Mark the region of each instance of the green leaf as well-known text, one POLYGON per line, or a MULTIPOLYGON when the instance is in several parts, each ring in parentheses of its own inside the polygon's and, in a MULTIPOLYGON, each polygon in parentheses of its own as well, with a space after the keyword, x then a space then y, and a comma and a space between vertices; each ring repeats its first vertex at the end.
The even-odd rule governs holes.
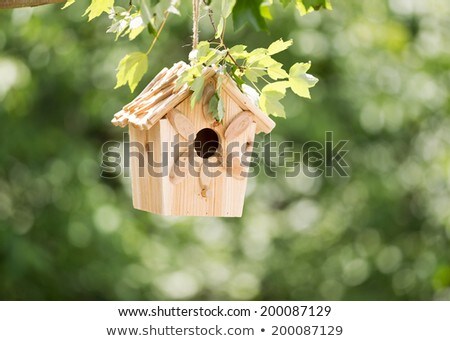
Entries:
POLYGON ((192 96, 191 97, 191 107, 193 108, 197 102, 201 100, 203 93, 205 82, 203 75, 202 75, 194 79, 190 87, 190 88, 193 92, 192 96))
POLYGON ((131 20, 129 26, 130 30, 129 31, 129 40, 132 40, 136 38, 146 27, 146 26, 140 14, 138 12, 131 20))
POLYGON ((222 17, 221 17, 218 25, 217 28, 215 36, 216 40, 217 39, 221 36, 224 30, 225 24, 225 19, 222 17))
POLYGON ((199 60, 200 60, 200 58, 207 56, 210 52, 210 43, 206 41, 201 41, 198 43, 197 50, 197 54, 196 59, 199 60))
POLYGON ((141 15, 143 20, 145 24, 152 24, 152 27, 154 27, 152 22, 153 18, 153 12, 150 6, 150 2, 147 0, 140 0, 139 2, 140 6, 139 7, 141 11, 141 15))
POLYGON ((128 83, 130 88, 131 92, 133 92, 147 70, 148 66, 147 55, 141 52, 135 52, 125 56, 119 63, 116 76, 117 80, 116 88, 120 87, 128 83))
POLYGON ((268 53, 269 55, 273 55, 281 52, 289 48, 293 44, 293 40, 292 39, 285 42, 283 39, 279 39, 270 45, 268 49, 268 53))
POLYGON ((142 18, 146 25, 151 25, 149 31, 152 35, 154 30, 161 25, 164 20, 166 11, 172 14, 181 15, 177 7, 179 5, 179 1, 175 0, 137 0, 138 4, 138 8, 140 9, 142 18))
POLYGON ((270 77, 275 80, 288 78, 288 74, 287 73, 283 68, 283 64, 280 63, 275 60, 271 57, 270 56, 266 56, 253 64, 253 67, 258 68, 267 68, 267 72, 270 77))
POLYGON ((151 35, 155 36, 157 35, 157 31, 155 27, 151 24, 153 23, 148 23, 147 26, 147 30, 151 35))
POLYGON ((223 120, 225 111, 224 106, 223 100, 220 96, 219 99, 217 107, 217 115, 216 120, 220 122, 221 121, 223 120))
POLYGON ((276 87, 272 87, 275 83, 268 85, 264 87, 259 98, 259 106, 263 112, 264 112, 268 115, 271 115, 279 117, 286 117, 283 105, 279 102, 286 96, 286 90, 280 92, 276 87))
POLYGON ((216 92, 213 97, 210 99, 209 106, 209 110, 212 114, 212 115, 217 121, 218 113, 218 107, 219 97, 216 92))
POLYGON ((67 0, 65 4, 62 8, 63 9, 64 9, 70 6, 75 3, 76 0, 67 0))
POLYGON ((320 10, 322 8, 330 10, 332 9, 331 1, 329 0, 295 0, 296 2, 296 6, 301 15, 304 15, 314 11, 320 10))
POLYGON ((306 72, 311 68, 311 63, 310 62, 306 63, 297 63, 290 68, 289 75, 289 82, 292 89, 297 95, 303 97, 307 98, 311 98, 309 89, 315 86, 318 81, 318 79, 311 75, 306 72))
POLYGON ((189 86, 193 83, 196 78, 201 76, 203 68, 201 64, 199 64, 189 68, 183 72, 176 82, 176 84, 175 89, 178 90, 179 89, 186 84, 190 85, 189 86))
POLYGON ((269 115, 286 118, 284 107, 279 101, 284 98, 286 94, 286 88, 289 87, 289 83, 286 81, 282 82, 276 82, 268 85, 263 88, 262 92, 260 97, 259 104, 262 110, 269 115))
POLYGON ((250 68, 246 68, 244 73, 246 78, 252 82, 257 82, 258 80, 258 78, 263 77, 267 75, 267 73, 265 70, 255 69, 248 67, 250 68))
POLYGON ((106 32, 109 33, 115 33, 116 35, 116 40, 121 36, 122 36, 129 26, 129 18, 125 18, 115 22, 110 26, 106 32))
POLYGON ((119 16, 120 17, 125 17, 129 16, 129 12, 124 8, 120 6, 114 6, 110 11, 109 15, 113 17, 119 16))
POLYGON ((236 3, 236 0, 222 0, 221 7, 221 14, 224 19, 228 18, 231 14, 236 3))
POLYGON ((212 59, 216 56, 216 52, 219 52, 213 49, 209 49, 209 50, 206 55, 202 56, 199 58, 198 59, 198 63, 199 63, 203 64, 208 65, 208 61, 212 59))
POLYGON ((226 51, 224 50, 218 50, 212 49, 210 53, 205 59, 204 61, 200 61, 202 62, 206 65, 208 66, 215 65, 219 64, 226 56, 226 51))
POLYGON ((242 92, 256 105, 258 105, 260 95, 259 94, 254 88, 248 85, 244 84, 242 86, 242 92))
POLYGON ((247 60, 247 64, 250 65, 252 65, 259 62, 265 58, 267 57, 267 49, 263 48, 257 48, 249 53, 247 60))
POLYGON ((172 14, 174 14, 178 16, 181 16, 181 14, 177 7, 175 5, 171 4, 168 8, 167 11, 172 14))
POLYGON ((262 17, 266 19, 271 20, 273 19, 271 14, 270 9, 273 4, 273 0, 265 0, 261 3, 260 8, 260 12, 262 17))
POLYGON ((110 9, 114 6, 114 0, 92 0, 92 1, 89 7, 88 7, 83 15, 89 14, 88 15, 88 20, 90 21, 95 18, 99 16, 104 12, 108 13, 110 9))
POLYGON ((237 60, 241 59, 245 59, 247 58, 249 54, 246 50, 247 46, 243 45, 236 45, 229 49, 229 52, 233 58, 237 60))
POLYGON ((263 0, 238 0, 234 6, 232 14, 234 25, 235 30, 242 28, 245 24, 249 23, 254 28, 259 31, 262 30, 267 30, 267 25, 265 20, 261 14, 260 9, 261 4, 263 0))
POLYGON ((215 120, 219 122, 223 120, 224 114, 224 109, 223 102, 219 96, 217 92, 216 92, 209 102, 209 109, 211 112, 215 120))
POLYGON ((207 66, 216 65, 226 58, 227 52, 225 49, 216 49, 210 48, 210 43, 206 41, 202 41, 198 44, 197 49, 191 51, 189 55, 189 59, 194 65, 201 64, 198 66, 207 66))
POLYGON ((331 0, 280 0, 280 1, 284 7, 288 6, 290 3, 294 3, 302 16, 303 15, 315 11, 322 9, 321 8, 330 10, 332 9, 331 0))
POLYGON ((129 38, 130 41, 133 40, 141 33, 145 30, 146 26, 139 26, 139 27, 132 29, 130 29, 129 38))
POLYGON ((261 55, 261 58, 257 58, 257 59, 258 60, 254 61, 253 55, 252 58, 249 58, 250 63, 257 67, 268 67, 270 66, 278 63, 277 61, 265 53, 261 55))
POLYGON ((235 67, 234 66, 231 76, 232 78, 236 83, 240 88, 244 83, 245 85, 245 81, 242 78, 238 73, 238 69, 235 67))
POLYGON ((284 66, 280 63, 277 62, 271 65, 267 68, 267 72, 270 78, 274 79, 272 80, 285 79, 289 77, 289 76, 287 72, 282 68, 284 66))
POLYGON ((283 95, 284 97, 286 94, 286 89, 290 87, 290 83, 287 81, 277 81, 279 82, 274 82, 267 85, 262 89, 262 92, 267 91, 273 92, 277 92, 283 95))

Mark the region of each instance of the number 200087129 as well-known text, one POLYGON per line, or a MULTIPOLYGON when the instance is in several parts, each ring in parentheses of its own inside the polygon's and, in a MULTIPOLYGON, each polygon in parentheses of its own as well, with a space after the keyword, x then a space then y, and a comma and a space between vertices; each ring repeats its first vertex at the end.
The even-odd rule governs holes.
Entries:
POLYGON ((339 336, 343 334, 343 330, 342 326, 272 326, 272 335, 282 336, 287 335, 291 336, 295 335, 302 336, 339 336))
POLYGON ((331 306, 262 306, 260 316, 265 317, 281 316, 318 317, 328 317, 331 312, 331 306))

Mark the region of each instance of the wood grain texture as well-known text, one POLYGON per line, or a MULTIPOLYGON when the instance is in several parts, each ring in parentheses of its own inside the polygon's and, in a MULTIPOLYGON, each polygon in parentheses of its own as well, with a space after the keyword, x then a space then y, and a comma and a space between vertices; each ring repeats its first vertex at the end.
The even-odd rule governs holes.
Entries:
POLYGON ((166 67, 161 70, 155 77, 142 91, 133 101, 123 107, 123 111, 130 111, 137 103, 141 101, 144 97, 154 86, 156 84, 162 79, 169 69, 166 67))
MULTIPOLYGON (((188 68, 187 64, 183 62, 176 63, 170 70, 163 69, 155 78, 138 97, 130 103, 124 106, 122 110, 115 114, 111 124, 118 126, 129 124, 141 130, 148 130, 180 103, 190 96, 192 92, 186 84, 178 88, 176 82, 183 72, 188 68)), ((203 71, 203 76, 206 80, 210 79, 215 75, 215 71, 211 68, 205 68, 203 71)))
MULTIPOLYGON (((117 126, 123 126, 130 124, 142 130, 149 129, 167 114, 171 110, 190 96, 192 92, 186 84, 181 87, 177 87, 176 83, 180 76, 189 66, 183 62, 179 62, 169 69, 165 68, 155 77, 138 97, 130 103, 124 106, 122 110, 115 114, 112 123, 117 126)), ((262 132, 269 133, 275 126, 275 122, 254 103, 248 96, 243 93, 236 84, 229 76, 225 75, 222 79, 221 94, 225 93, 232 97, 235 103, 243 110, 251 112, 253 121, 257 123, 257 133, 262 132)), ((211 124, 215 121, 209 110, 209 101, 214 94, 215 86, 218 80, 218 77, 212 68, 205 68, 202 73, 206 83, 200 111, 199 109, 198 114, 202 115, 207 123, 211 124)))
POLYGON ((141 145, 146 143, 145 153, 143 159, 144 164, 133 155, 131 155, 131 170, 132 182, 133 204, 134 208, 141 210, 163 215, 169 215, 172 198, 172 187, 170 183, 170 170, 173 166, 174 161, 170 156, 170 150, 168 144, 176 133, 166 119, 163 119, 148 131, 142 131, 134 127, 130 126, 130 141, 131 145, 130 152, 137 151, 142 152, 141 145))
POLYGON ((228 95, 232 97, 235 102, 239 104, 242 108, 242 110, 247 110, 253 113, 254 117, 253 119, 257 124, 257 133, 262 132, 266 133, 270 133, 276 125, 274 121, 255 104, 244 94, 240 91, 235 82, 228 76, 223 76, 222 88, 228 95))
POLYGON ((228 126, 225 131, 224 135, 226 140, 233 140, 240 136, 244 131, 248 129, 252 122, 252 117, 251 112, 247 111, 243 111, 237 115, 228 126))
POLYGON ((0 9, 16 8, 29 7, 33 7, 50 4, 66 2, 66 0, 0 0, 0 9))
POLYGON ((203 161, 203 165, 202 165, 199 177, 200 177, 200 185, 202 189, 208 189, 210 188, 213 177, 208 174, 210 173, 207 165, 203 161))
POLYGON ((187 171, 188 171, 189 155, 186 151, 185 153, 183 153, 178 157, 177 155, 174 159, 174 162, 171 168, 171 170, 169 176, 170 182, 175 185, 177 185, 183 182, 186 178, 188 174, 187 171))
MULTIPOLYGON (((192 167, 191 171, 197 171, 196 175, 191 174, 181 183, 173 186, 173 200, 172 204, 171 215, 215 216, 234 217, 238 217, 242 215, 247 182, 247 179, 237 180, 222 167, 217 165, 219 157, 212 157, 206 161, 194 155, 194 160, 201 166, 192 167), (206 164, 215 165, 208 168, 209 177, 202 173, 206 164)), ((225 116, 223 121, 223 125, 214 123, 211 124, 207 122, 204 116, 199 114, 203 109, 203 103, 198 103, 192 110, 188 98, 176 107, 182 113, 186 115, 193 124, 196 131, 206 128, 214 129, 218 134, 220 139, 219 143, 225 147, 226 143, 223 137, 223 126, 229 124, 242 110, 239 105, 235 103, 231 97, 224 93, 223 98, 225 109, 225 116)), ((241 145, 245 145, 248 140, 254 141, 254 130, 256 125, 252 123, 248 130, 235 139, 236 142, 241 145)))
POLYGON ((191 121, 184 115, 179 111, 177 109, 173 109, 167 114, 167 118, 173 127, 178 133, 182 137, 187 141, 194 139, 196 131, 191 121))
POLYGON ((159 184, 157 180, 148 178, 147 173, 148 155, 146 152, 145 144, 151 140, 157 140, 160 136, 149 136, 148 132, 144 131, 140 131, 130 125, 129 129, 130 141, 130 161, 133 202, 134 208, 142 210, 149 211, 151 207, 150 202, 150 198, 148 194, 150 190, 154 190, 158 191, 159 184))
MULTIPOLYGON (((135 208, 163 215, 182 216, 211 216, 238 217, 242 215, 248 176, 247 154, 251 151, 256 131, 269 132, 275 124, 270 118, 256 109, 234 84, 223 86, 220 95, 224 105, 225 114, 222 122, 215 121, 205 107, 216 90, 212 86, 215 79, 214 73, 208 74, 211 86, 205 91, 203 99, 192 108, 190 102, 191 91, 186 89, 173 93, 173 85, 167 86, 159 82, 174 82, 173 72, 163 70, 158 79, 131 104, 115 115, 113 123, 120 126, 129 124, 130 134, 130 141, 139 142, 142 146, 151 142, 151 147, 146 148, 143 158, 132 157, 131 164, 133 203, 135 208), (187 140, 205 128, 210 128, 216 132, 219 138, 219 148, 215 155, 207 159, 199 157, 194 148, 183 147, 181 156, 174 155, 174 143, 179 140, 178 135, 187 140), (149 160, 153 160, 156 164, 148 165, 149 160), (181 167, 175 168, 176 161, 181 167), (158 89, 150 95, 153 89, 158 89)), ((133 146, 138 149, 142 153, 142 147, 133 146)))
MULTIPOLYGON (((181 171, 182 175, 173 176, 175 160, 169 156, 167 167, 170 171, 168 175, 163 177, 156 177, 146 172, 144 178, 139 178, 137 161, 133 162, 132 173, 133 199, 135 208, 163 215, 182 216, 211 216, 238 217, 242 215, 247 182, 247 178, 237 179, 228 173, 221 162, 222 155, 213 156, 206 161, 198 156, 192 148, 190 154, 181 156, 195 162, 181 171), (208 172, 202 174, 206 167, 208 172)), ((143 140, 153 141, 155 145, 152 150, 154 159, 161 162, 164 144, 169 145, 175 141, 177 132, 167 118, 162 118, 148 131, 144 131, 131 127, 130 131, 132 140, 143 140)), ((207 122, 202 114, 203 104, 199 103, 192 109, 188 98, 176 107, 180 114, 185 116, 191 122, 196 132, 204 128, 210 128, 216 131, 221 137, 220 143, 225 144, 223 137, 223 125, 215 123, 211 124, 207 122)), ((226 112, 224 119, 224 124, 229 124, 243 110, 228 95, 224 94, 224 104, 226 112)), ((233 140, 245 148, 247 141, 253 142, 256 124, 251 122, 250 127, 233 140)), ((159 173, 163 170, 159 167, 153 167, 152 172, 159 173)), ((241 167, 239 171, 245 171, 246 167, 241 167)), ((240 158, 235 162, 240 164, 240 158)))

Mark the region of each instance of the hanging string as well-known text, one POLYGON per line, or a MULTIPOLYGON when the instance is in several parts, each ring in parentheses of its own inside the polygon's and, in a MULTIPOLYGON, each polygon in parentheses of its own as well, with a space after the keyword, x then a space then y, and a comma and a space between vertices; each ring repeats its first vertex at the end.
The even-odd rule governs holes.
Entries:
POLYGON ((200 0, 194 0, 192 1, 193 11, 193 49, 197 49, 198 44, 199 40, 199 30, 200 10, 200 0))

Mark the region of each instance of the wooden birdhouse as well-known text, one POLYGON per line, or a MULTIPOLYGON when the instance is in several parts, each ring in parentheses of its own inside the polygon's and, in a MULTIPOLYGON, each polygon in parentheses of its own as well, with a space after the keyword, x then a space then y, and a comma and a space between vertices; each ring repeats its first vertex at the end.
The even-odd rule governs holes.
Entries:
POLYGON ((258 107, 251 98, 244 94, 230 77, 222 75, 220 96, 224 106, 224 118, 219 122, 214 119, 209 109, 209 102, 215 93, 218 76, 213 69, 204 69, 205 86, 202 99, 192 107, 190 99, 192 92, 187 85, 177 88, 175 83, 189 66, 183 62, 178 62, 170 69, 164 68, 135 99, 114 116, 112 123, 117 126, 129 128, 133 204, 136 209, 164 215, 185 216, 211 216, 238 217, 242 215, 247 182, 249 154, 252 150, 255 134, 260 132, 269 133, 275 127, 275 123, 264 113, 258 107))

